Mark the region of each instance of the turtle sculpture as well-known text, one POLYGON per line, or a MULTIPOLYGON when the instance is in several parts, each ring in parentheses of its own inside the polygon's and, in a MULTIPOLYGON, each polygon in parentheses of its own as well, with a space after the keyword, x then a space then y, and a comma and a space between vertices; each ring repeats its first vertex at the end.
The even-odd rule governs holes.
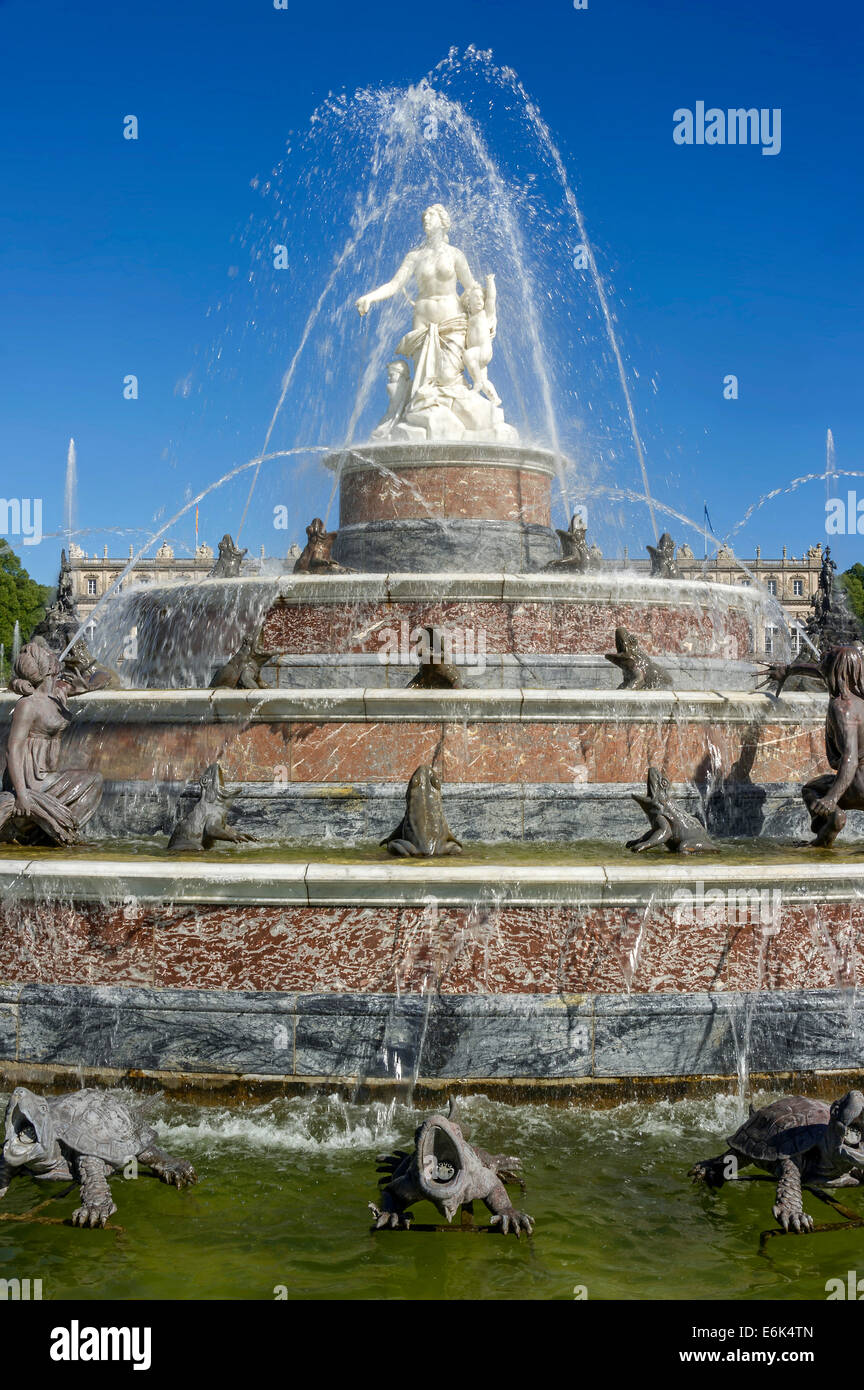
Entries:
POLYGON ((676 805, 670 798, 671 783, 662 771, 654 767, 649 767, 647 777, 647 795, 633 794, 633 798, 644 811, 650 822, 650 828, 643 836, 626 842, 626 848, 638 853, 662 843, 670 852, 688 854, 714 849, 713 844, 705 828, 696 817, 676 805))
POLYGON ((4 1195, 13 1176, 26 1171, 39 1180, 77 1182, 81 1190, 81 1204, 72 1215, 72 1223, 81 1226, 103 1226, 116 1210, 107 1178, 133 1161, 148 1166, 162 1181, 180 1188, 198 1181, 196 1172, 188 1161, 172 1157, 154 1143, 156 1134, 139 1112, 115 1092, 85 1089, 46 1099, 21 1086, 16 1088, 9 1099, 5 1119, 5 1139, 0 1166, 0 1198, 4 1195))
POLYGON ((777 1191, 773 1214, 784 1230, 803 1234, 813 1229, 813 1220, 803 1209, 802 1184, 818 1184, 825 1187, 860 1186, 864 1167, 864 1094, 854 1089, 829 1105, 822 1101, 800 1096, 782 1098, 758 1110, 751 1107, 748 1119, 729 1140, 729 1148, 721 1155, 698 1163, 688 1171, 692 1178, 715 1188, 734 1175, 737 1166, 757 1165, 777 1177, 777 1191))
POLYGON ((392 1154, 379 1156, 381 1208, 369 1203, 377 1229, 386 1227, 408 1229, 412 1218, 407 1209, 421 1199, 429 1200, 450 1224, 459 1206, 481 1199, 493 1214, 491 1226, 499 1226, 502 1234, 515 1233, 518 1239, 522 1230, 530 1235, 533 1230, 533 1218, 512 1207, 504 1183, 522 1182, 515 1172, 521 1167, 518 1158, 491 1154, 468 1143, 460 1125, 452 1120, 452 1103, 450 1117, 435 1113, 416 1129, 413 1151, 397 1150, 392 1154))

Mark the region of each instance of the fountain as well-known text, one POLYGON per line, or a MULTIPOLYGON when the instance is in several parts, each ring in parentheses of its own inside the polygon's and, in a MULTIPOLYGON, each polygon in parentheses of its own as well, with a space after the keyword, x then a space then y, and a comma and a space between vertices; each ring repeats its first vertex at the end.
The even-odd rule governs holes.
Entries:
MULTIPOLYGON (((309 335, 359 242, 378 233, 371 269, 403 240, 393 278, 349 296, 354 334, 376 305, 389 305, 340 444, 316 445, 339 499, 338 527, 314 516, 299 560, 252 572, 241 545, 226 533, 212 576, 198 584, 131 588, 100 604, 92 646, 127 688, 83 692, 62 742, 61 769, 92 769, 102 789, 77 848, 2 847, 0 1056, 5 1074, 23 1080, 148 1078, 164 1086, 302 1091, 314 1087, 493 1089, 505 1094, 609 1094, 611 1089, 728 1081, 740 1071, 739 1019, 745 1016, 748 1075, 853 1070, 860 1059, 847 1045, 849 1004, 837 996, 830 943, 859 911, 859 866, 791 850, 788 839, 807 824, 798 784, 823 771, 824 694, 756 691, 758 635, 779 610, 765 590, 679 578, 671 536, 659 535, 630 393, 624 389, 643 491, 653 533, 651 577, 605 564, 574 519, 565 533, 552 523, 557 490, 570 517, 568 464, 529 270, 481 232, 506 226, 511 250, 522 245, 513 199, 490 221, 463 180, 458 202, 473 211, 470 226, 404 175, 424 237, 414 249, 396 197, 375 206, 359 198, 350 236, 307 322, 260 453, 233 474, 253 473, 241 527, 264 465, 293 451, 271 447, 309 335), (684 830, 669 843, 705 851, 696 863, 667 856, 635 807, 647 768, 684 830), (530 362, 547 427, 543 436, 512 424, 530 362), (450 634, 446 663, 416 655, 420 634, 450 634), (356 436, 379 383, 379 417, 365 442, 356 436), (511 326, 519 313, 527 327, 525 359, 514 353, 511 326), (767 884, 783 901, 767 924, 759 907, 767 884), (646 851, 636 862, 621 846, 638 831, 646 851), (410 327, 399 295, 414 286, 410 327)), ((423 106, 457 124, 454 109, 429 87, 394 108, 393 122, 423 106)), ((461 122, 461 137, 493 190, 501 187, 475 126, 461 122)), ((621 381, 625 368, 592 252, 590 263, 621 381)), ((317 409, 339 392, 340 373, 320 385, 317 409)), ((8 730, 17 696, 0 693, 0 719, 8 730)))

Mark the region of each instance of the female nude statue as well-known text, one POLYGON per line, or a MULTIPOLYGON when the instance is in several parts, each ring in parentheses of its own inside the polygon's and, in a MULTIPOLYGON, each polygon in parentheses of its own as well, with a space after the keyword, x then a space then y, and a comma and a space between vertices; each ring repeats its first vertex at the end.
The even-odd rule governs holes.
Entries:
POLYGON ((102 776, 83 770, 58 770, 61 741, 71 717, 66 697, 83 692, 75 677, 61 673, 59 660, 47 646, 38 640, 23 646, 15 666, 11 689, 22 697, 14 707, 6 750, 6 767, 0 793, 0 839, 16 839, 27 844, 46 840, 63 844, 76 843, 80 829, 94 813, 102 796, 102 776))
POLYGON ((385 420, 387 434, 397 434, 396 425, 403 425, 403 438, 458 438, 475 433, 507 439, 515 439, 515 430, 504 424, 497 397, 493 401, 484 399, 479 390, 471 390, 463 375, 469 321, 465 303, 469 293, 477 284, 463 252, 449 243, 450 217, 442 204, 433 204, 423 212, 424 243, 407 254, 392 280, 357 298, 356 307, 364 317, 372 304, 391 298, 413 281, 417 288, 412 328, 396 346, 396 353, 413 361, 413 379, 398 421, 393 421, 391 408, 385 420))

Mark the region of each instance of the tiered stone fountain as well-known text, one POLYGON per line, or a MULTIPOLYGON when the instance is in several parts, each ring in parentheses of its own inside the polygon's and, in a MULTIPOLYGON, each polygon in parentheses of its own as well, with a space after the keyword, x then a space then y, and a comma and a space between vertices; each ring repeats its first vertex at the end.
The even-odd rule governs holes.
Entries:
MULTIPOLYGON (((488 394, 429 362, 432 340, 466 333, 449 307, 399 344, 415 373, 370 444, 330 458, 341 484, 340 522, 328 572, 225 579, 122 596, 122 622, 136 627, 139 653, 122 671, 137 688, 83 695, 63 746, 66 766, 98 768, 106 790, 82 851, 5 847, 0 865, 0 1063, 8 1080, 149 1075, 161 1084, 246 1088, 420 1084, 566 1092, 693 1083, 740 1072, 846 1071, 859 1065, 857 985, 860 867, 824 856, 783 860, 770 845, 803 829, 798 784, 824 767, 822 695, 753 693, 753 645, 769 596, 741 587, 546 567, 559 553, 549 505, 559 461, 551 453, 519 444, 488 394), (646 827, 631 798, 650 763, 663 767, 685 804, 704 813, 716 838, 759 837, 755 849, 731 845, 686 863, 661 851, 631 861, 617 846, 646 827), (179 796, 217 759, 237 791, 234 816, 261 844, 212 854, 167 856, 163 839, 179 796), (401 818, 406 781, 420 763, 438 769, 450 825, 465 847, 463 858, 392 861, 383 850, 346 853, 346 847, 375 845, 401 818), (462 689, 409 689, 403 637, 428 624, 474 635, 462 689), (671 690, 611 689, 617 673, 604 659, 619 625, 631 630, 674 678, 671 690), (213 673, 253 630, 268 658, 261 690, 208 689, 213 673)), ((6 727, 15 697, 0 695, 0 717, 6 727)))

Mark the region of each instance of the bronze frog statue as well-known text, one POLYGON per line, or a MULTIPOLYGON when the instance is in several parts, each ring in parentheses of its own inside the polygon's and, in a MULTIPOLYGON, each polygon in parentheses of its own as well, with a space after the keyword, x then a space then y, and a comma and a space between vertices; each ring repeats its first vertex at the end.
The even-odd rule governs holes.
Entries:
POLYGON ((209 850, 219 841, 234 843, 250 841, 254 838, 227 825, 227 815, 235 794, 228 791, 225 776, 220 764, 216 762, 207 767, 198 782, 200 797, 189 810, 180 814, 168 844, 168 850, 186 852, 204 849, 209 850))
POLYGON ((643 836, 626 842, 626 847, 634 852, 640 852, 663 843, 670 852, 688 854, 710 850, 714 847, 706 829, 693 815, 674 804, 670 797, 671 784, 663 772, 655 767, 649 767, 647 778, 647 796, 634 794, 633 798, 646 814, 650 822, 650 828, 643 836))
POLYGON ((403 857, 429 857, 461 853, 462 845, 453 835, 447 822, 443 806, 440 778, 432 766, 420 765, 411 776, 407 787, 405 814, 397 827, 380 844, 392 854, 403 857))
POLYGON ((631 689, 635 690, 671 688, 673 683, 669 674, 643 651, 636 636, 622 626, 617 626, 615 632, 616 652, 605 654, 605 659, 622 670, 623 678, 620 689, 631 689))

